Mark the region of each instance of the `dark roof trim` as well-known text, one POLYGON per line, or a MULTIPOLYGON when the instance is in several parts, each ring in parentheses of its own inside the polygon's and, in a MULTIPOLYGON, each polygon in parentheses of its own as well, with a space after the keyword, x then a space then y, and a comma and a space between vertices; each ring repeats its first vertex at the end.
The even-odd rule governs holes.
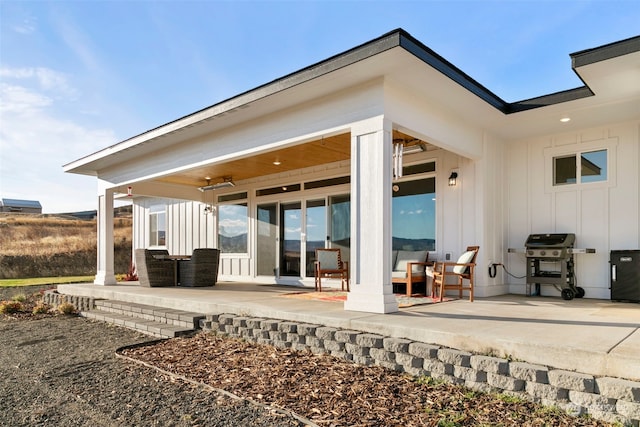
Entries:
MULTIPOLYGON (((252 102, 291 88, 394 48, 401 47, 478 97, 505 114, 509 114, 592 96, 593 92, 586 86, 517 102, 508 103, 402 29, 398 28, 370 41, 324 60, 244 92, 215 104, 179 118, 117 143, 100 151, 105 152, 122 144, 207 111, 213 116, 220 115, 246 106, 252 102)), ((640 51, 640 36, 571 54, 574 68, 634 52, 640 51)), ((89 155, 72 163, 78 162, 90 156, 89 155)))
POLYGON ((397 30, 401 37, 400 45, 415 56, 463 87, 494 107, 504 112, 508 111, 508 104, 503 100, 478 82, 462 71, 444 58, 402 29, 397 30))
POLYGON ((212 105, 156 127, 117 143, 108 148, 115 147, 123 143, 160 129, 167 126, 212 109, 214 115, 226 113, 244 106, 249 103, 266 97, 293 87, 350 65, 398 46, 398 42, 394 36, 397 31, 394 31, 344 52, 259 86, 212 105))
POLYGON ((624 40, 608 44, 598 47, 577 52, 570 55, 572 59, 572 68, 575 68, 587 65, 621 56, 640 51, 640 36, 636 36, 624 40))
POLYGON ((510 104, 508 113, 513 113, 584 98, 595 95, 577 72, 576 68, 640 51, 640 36, 630 38, 590 49, 585 50, 570 54, 572 61, 572 69, 584 85, 580 87, 543 96, 517 102, 510 104))

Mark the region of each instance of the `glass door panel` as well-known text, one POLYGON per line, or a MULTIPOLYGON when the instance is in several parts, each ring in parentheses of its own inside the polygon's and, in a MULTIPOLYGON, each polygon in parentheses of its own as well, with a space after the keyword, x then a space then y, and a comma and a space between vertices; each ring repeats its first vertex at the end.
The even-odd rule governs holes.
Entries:
POLYGON ((331 228, 330 233, 330 246, 333 248, 341 248, 342 261, 350 261, 350 255, 350 195, 341 195, 339 196, 331 196, 329 199, 331 216, 330 221, 331 228))
POLYGON ((435 211, 436 205, 435 178, 424 179, 397 183, 397 190, 393 192, 392 209, 392 250, 408 250, 412 251, 421 250, 435 251, 435 211))
POLYGON ((302 214, 300 202, 280 204, 280 276, 301 276, 301 260, 302 214))
POLYGON ((256 261, 257 265, 256 271, 257 275, 272 276, 277 276, 276 265, 277 267, 277 250, 278 244, 277 221, 277 203, 260 205, 257 208, 257 257, 256 261))
POLYGON ((314 277, 315 250, 319 248, 324 248, 327 237, 327 233, 326 204, 324 199, 319 200, 306 201, 305 237, 306 271, 306 277, 314 277))

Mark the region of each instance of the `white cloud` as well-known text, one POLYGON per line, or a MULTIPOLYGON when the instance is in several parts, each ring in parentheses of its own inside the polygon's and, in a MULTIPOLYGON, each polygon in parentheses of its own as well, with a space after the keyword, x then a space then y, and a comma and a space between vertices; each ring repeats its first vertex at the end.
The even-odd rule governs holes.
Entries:
POLYGON ((4 67, 0 69, 0 77, 4 80, 10 79, 20 81, 24 84, 29 85, 29 81, 37 83, 37 88, 54 94, 72 98, 78 96, 78 91, 69 84, 67 75, 63 73, 43 67, 19 68, 8 68, 4 67))
POLYGON ((4 83, 0 83, 0 112, 4 113, 25 114, 32 113, 52 104, 51 98, 39 93, 32 91, 27 88, 20 86, 11 85, 4 83))
POLYGON ((12 26, 13 30, 18 33, 26 35, 31 34, 35 32, 37 28, 36 19, 32 17, 27 17, 21 22, 12 26))
POLYGON ((241 228, 246 231, 247 224, 247 220, 245 219, 224 219, 219 222, 219 227, 227 229, 239 229, 241 228))
POLYGON ((114 132, 109 129, 93 129, 74 119, 56 117, 61 102, 70 101, 69 97, 78 93, 68 82, 62 73, 42 68, 2 68, 0 72, 3 82, 0 87, 0 193, 2 197, 33 200, 40 200, 44 212, 64 212, 95 209, 97 198, 97 183, 95 178, 63 173, 62 165, 116 142, 114 132))

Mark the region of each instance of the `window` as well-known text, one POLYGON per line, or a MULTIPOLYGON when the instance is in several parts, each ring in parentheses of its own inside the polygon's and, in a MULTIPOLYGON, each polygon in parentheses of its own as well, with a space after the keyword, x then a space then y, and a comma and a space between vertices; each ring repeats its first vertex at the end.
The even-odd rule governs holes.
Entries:
POLYGON ((553 182, 555 186, 570 184, 599 182, 607 180, 607 149, 592 151, 576 154, 564 156, 554 157, 553 162, 554 175, 553 182), (577 159, 580 159, 580 166, 578 167, 577 159))
POLYGON ((266 196, 270 195, 286 193, 290 192, 299 191, 301 190, 301 184, 290 184, 288 185, 284 185, 276 187, 269 188, 256 190, 256 196, 260 197, 261 196, 266 196))
POLYGON ((218 205, 218 247, 222 253, 247 253, 248 213, 247 203, 240 203, 236 204, 218 205))
POLYGON ((221 203, 234 201, 239 200, 243 200, 247 199, 247 192, 240 192, 242 193, 237 193, 218 196, 218 203, 221 203))
POLYGON ((153 205, 150 207, 149 220, 150 227, 149 232, 149 246, 166 246, 166 209, 165 205, 153 205))
POLYGON ((412 181, 400 182, 394 185, 392 208, 392 250, 435 250, 435 178, 431 177, 412 181))

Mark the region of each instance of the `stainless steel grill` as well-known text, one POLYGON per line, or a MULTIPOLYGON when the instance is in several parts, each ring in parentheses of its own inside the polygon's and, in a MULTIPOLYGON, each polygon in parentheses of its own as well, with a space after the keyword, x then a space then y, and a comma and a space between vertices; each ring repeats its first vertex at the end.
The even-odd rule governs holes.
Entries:
MULTIPOLYGON (((575 239, 575 233, 556 233, 554 234, 530 234, 525 243, 525 253, 527 265, 526 283, 527 289, 527 295, 540 295, 540 285, 552 285, 560 291, 563 299, 570 300, 575 297, 582 298, 585 294, 584 289, 575 285, 574 254, 581 253, 595 253, 595 249, 574 249, 575 239)), ((508 252, 520 252, 510 248, 508 252)))

